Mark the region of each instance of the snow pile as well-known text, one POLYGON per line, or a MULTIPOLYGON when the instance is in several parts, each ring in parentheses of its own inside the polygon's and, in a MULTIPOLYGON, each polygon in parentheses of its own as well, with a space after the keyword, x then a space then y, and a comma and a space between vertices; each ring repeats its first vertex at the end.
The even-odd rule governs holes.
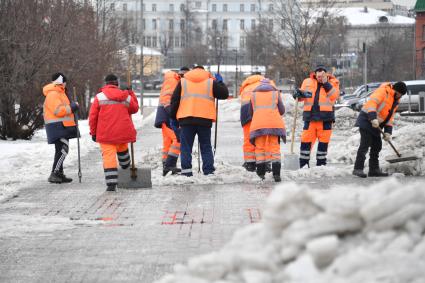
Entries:
MULTIPOLYGON (((390 164, 385 161, 385 156, 394 156, 395 154, 390 145, 383 141, 383 146, 380 155, 380 159, 381 167, 391 173, 402 173, 406 175, 412 175, 416 176, 425 174, 425 124, 406 124, 406 126, 399 128, 395 127, 393 134, 393 138, 392 142, 403 157, 404 154, 411 155, 412 153, 423 159, 416 161, 403 162, 390 164)), ((355 128, 350 131, 351 135, 344 140, 336 144, 331 141, 328 157, 329 162, 350 164, 354 164, 358 147, 360 143, 360 135, 357 128, 355 128)), ((365 164, 367 166, 367 160, 365 164)))
POLYGON ((401 184, 394 179, 390 179, 367 188, 356 186, 334 188, 327 191, 311 190, 293 183, 283 185, 275 189, 268 199, 263 222, 248 226, 236 232, 232 240, 219 251, 190 259, 186 265, 176 265, 173 273, 163 277, 158 283, 216 283, 245 282, 253 283, 292 282, 314 283, 361 282, 422 282, 425 275, 425 237, 425 192, 421 183, 401 184))
POLYGON ((335 111, 335 122, 333 128, 336 130, 341 130, 350 132, 350 128, 351 130, 353 128, 358 116, 358 112, 355 111, 348 107, 343 107, 335 111))
POLYGON ((218 119, 217 119, 219 123, 226 122, 240 122, 240 109, 241 105, 240 103, 240 99, 230 99, 226 100, 219 100, 218 115, 218 119))

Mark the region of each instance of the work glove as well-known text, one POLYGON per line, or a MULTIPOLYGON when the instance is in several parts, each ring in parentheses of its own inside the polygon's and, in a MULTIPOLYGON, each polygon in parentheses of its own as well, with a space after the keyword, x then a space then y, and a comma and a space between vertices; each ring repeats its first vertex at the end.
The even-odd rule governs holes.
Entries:
POLYGON ((379 123, 378 119, 374 119, 372 120, 371 121, 372 127, 375 128, 379 128, 379 123))
POLYGON ((214 75, 217 82, 223 82, 223 80, 222 76, 218 73, 217 73, 214 75))
POLYGON ((91 137, 94 143, 95 141, 96 143, 96 135, 95 135, 91 136, 91 137))
POLYGON ((312 93, 310 92, 305 92, 297 88, 294 93, 293 95, 294 99, 301 98, 310 98, 312 97, 312 93))
POLYGON ((384 141, 388 141, 387 142, 391 141, 392 137, 390 133, 384 133, 383 137, 384 141))
POLYGON ((74 113, 78 112, 79 108, 79 106, 78 102, 71 102, 70 105, 72 113, 74 113))

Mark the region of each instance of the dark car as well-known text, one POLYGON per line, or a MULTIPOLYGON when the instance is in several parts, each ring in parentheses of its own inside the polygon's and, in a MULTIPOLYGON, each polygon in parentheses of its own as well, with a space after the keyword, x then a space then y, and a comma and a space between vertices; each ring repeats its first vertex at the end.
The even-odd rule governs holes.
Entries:
POLYGON ((357 88, 351 95, 346 95, 341 98, 341 104, 348 106, 353 109, 355 110, 359 110, 359 102, 369 95, 372 92, 379 87, 382 83, 381 82, 377 82, 375 83, 369 83, 366 85, 362 85, 357 88))

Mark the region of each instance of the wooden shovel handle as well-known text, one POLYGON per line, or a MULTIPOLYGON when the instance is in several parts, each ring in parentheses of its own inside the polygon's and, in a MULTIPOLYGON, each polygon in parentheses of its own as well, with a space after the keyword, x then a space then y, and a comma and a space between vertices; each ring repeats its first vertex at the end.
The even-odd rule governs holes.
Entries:
MULTIPOLYGON (((401 155, 392 143, 391 141, 387 141, 394 151, 399 158, 401 157, 401 155)), ((382 128, 379 128, 381 132, 381 133, 384 137, 384 135, 385 134, 382 128)))
POLYGON ((292 155, 294 152, 295 133, 297 119, 298 109, 298 102, 299 102, 298 98, 296 98, 295 107, 294 105, 295 109, 294 115, 292 128, 291 133, 291 144, 290 151, 292 155))

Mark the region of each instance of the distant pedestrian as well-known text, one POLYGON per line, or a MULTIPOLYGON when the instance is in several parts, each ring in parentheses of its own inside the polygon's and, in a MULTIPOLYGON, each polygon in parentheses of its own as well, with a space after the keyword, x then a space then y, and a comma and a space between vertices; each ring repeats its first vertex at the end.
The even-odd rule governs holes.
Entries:
POLYGON ((277 182, 281 182, 281 163, 280 140, 286 143, 286 132, 284 120, 281 116, 286 112, 279 91, 269 79, 263 79, 257 87, 253 89, 250 101, 250 107, 249 112, 252 113, 252 121, 249 130, 249 135, 251 144, 255 145, 256 173, 261 179, 265 179, 266 167, 266 163, 271 163, 274 180, 277 182))
POLYGON ((171 99, 171 118, 178 120, 181 130, 181 157, 182 175, 189 176, 193 176, 192 167, 192 149, 195 137, 197 134, 200 147, 203 165, 202 170, 204 175, 213 174, 215 170, 214 163, 214 158, 211 143, 211 130, 212 124, 216 119, 215 98, 220 99, 227 99, 229 95, 228 90, 220 74, 216 74, 215 81, 210 73, 201 66, 197 66, 192 70, 187 72, 178 84, 175 89, 171 99))
POLYGON ((381 131, 384 130, 383 139, 387 141, 391 140, 394 118, 396 112, 398 107, 400 98, 407 92, 407 85, 403 82, 398 82, 394 84, 388 83, 383 83, 379 88, 374 91, 367 102, 362 107, 355 125, 359 127, 361 138, 354 166, 353 174, 362 178, 366 178, 368 176, 364 172, 364 164, 368 150, 370 149, 369 168, 368 177, 387 177, 389 173, 382 172, 379 165, 379 154, 382 148, 381 131))
POLYGON ((103 165, 107 187, 107 191, 115 191, 118 180, 118 168, 117 156, 121 168, 126 169, 130 167, 130 157, 128 149, 128 143, 136 141, 136 131, 132 121, 131 114, 137 113, 139 109, 138 101, 132 89, 122 90, 118 89, 118 79, 115 75, 111 74, 105 77, 105 86, 101 88, 101 92, 96 95, 90 110, 89 119, 90 131, 93 141, 98 142, 102 151, 103 165))
POLYGON ((72 179, 65 176, 63 166, 64 161, 69 151, 69 139, 75 138, 79 135, 74 118, 74 113, 78 110, 79 106, 77 102, 70 102, 70 101, 65 92, 67 79, 63 73, 56 73, 52 75, 52 82, 43 87, 43 94, 46 96, 43 107, 43 114, 48 143, 55 145, 55 152, 53 166, 48 181, 52 183, 67 183, 72 182, 72 179))

